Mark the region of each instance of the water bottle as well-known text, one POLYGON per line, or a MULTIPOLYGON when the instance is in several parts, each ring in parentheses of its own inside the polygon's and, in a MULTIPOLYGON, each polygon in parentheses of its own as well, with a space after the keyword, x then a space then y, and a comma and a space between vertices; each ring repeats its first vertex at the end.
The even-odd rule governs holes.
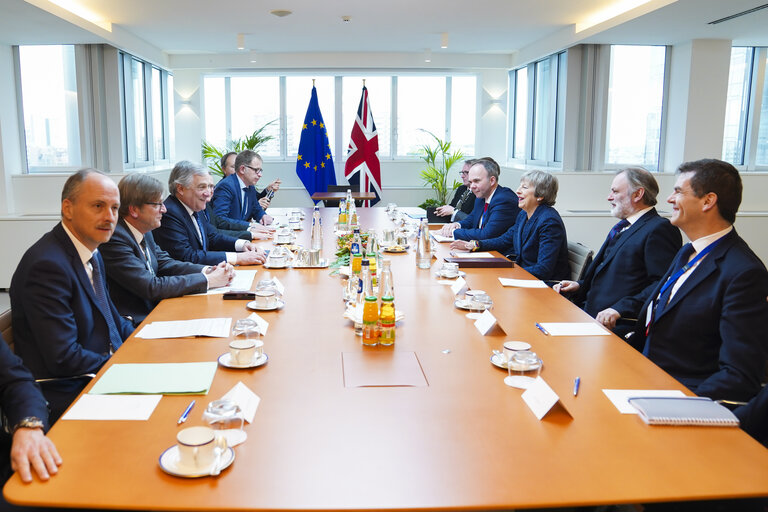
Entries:
POLYGON ((416 264, 419 269, 429 269, 431 266, 431 262, 432 256, 431 251, 430 234, 426 217, 422 218, 418 231, 416 247, 416 264))

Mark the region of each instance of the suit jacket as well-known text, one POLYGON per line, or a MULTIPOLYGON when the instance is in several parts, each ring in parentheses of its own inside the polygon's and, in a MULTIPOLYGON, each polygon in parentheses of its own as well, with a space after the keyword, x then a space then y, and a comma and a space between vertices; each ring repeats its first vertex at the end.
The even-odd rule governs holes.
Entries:
POLYGON ((513 226, 520 210, 518 206, 518 197, 510 188, 498 186, 485 213, 482 229, 478 226, 484 211, 485 199, 476 198, 472 213, 460 222, 460 228, 455 230, 453 235, 456 240, 485 240, 499 236, 513 226))
POLYGON ((175 260, 157 246, 151 232, 145 234, 144 239, 149 254, 152 271, 148 270, 146 254, 137 241, 124 219, 120 218, 110 241, 101 245, 99 250, 104 261, 111 299, 122 316, 132 316, 135 325, 139 324, 162 299, 194 293, 201 293, 207 291, 207 279, 202 273, 203 265, 196 264, 175 260))
POLYGON ((764 375, 768 348, 764 330, 768 322, 768 272, 763 264, 734 230, 721 238, 717 246, 703 258, 664 308, 656 314, 648 336, 645 336, 649 303, 658 296, 660 288, 672 272, 671 267, 650 296, 643 309, 634 334, 638 344, 643 341, 647 357, 697 394, 715 399, 747 401, 758 393, 764 375))
MULTIPOLYGON (((654 208, 644 214, 633 224, 618 236, 611 246, 605 242, 586 271, 575 300, 589 314, 594 317, 606 308, 612 308, 620 313, 623 318, 638 318, 642 306, 667 270, 682 244, 682 239, 679 229, 660 216, 654 208)), ((627 334, 634 326, 625 326, 618 328, 619 334, 627 334)))
MULTIPOLYGON (((0 407, 7 421, 6 426, 10 429, 26 417, 33 416, 41 419, 44 423, 44 430, 49 429, 47 404, 43 395, 28 369, 24 367, 20 358, 12 353, 4 339, 0 335, 0 407)), ((10 449, 13 439, 3 429, 0 433, 0 478, 3 482, 11 474, 10 461, 10 449)))
MULTIPOLYGON (((92 285, 72 241, 59 223, 24 254, 12 278, 10 292, 15 345, 18 354, 36 379, 58 377, 71 377, 98 371, 110 355, 109 331, 105 315, 111 315, 122 339, 126 339, 133 330, 132 324, 120 316, 114 305, 109 301, 109 310, 104 311, 98 306, 92 285)), ((84 386, 81 380, 62 380, 43 385, 43 393, 51 405, 51 421, 55 421, 58 416, 84 386)), ((94 261, 104 276, 104 266, 98 251, 94 261)))
POLYGON ((207 265, 215 265, 226 260, 226 252, 234 252, 236 239, 219 233, 203 216, 201 220, 205 233, 207 246, 205 251, 199 239, 194 219, 190 216, 181 201, 171 194, 164 202, 167 211, 162 217, 161 226, 153 231, 153 236, 156 243, 174 259, 189 262, 207 265))
POLYGON ((233 223, 239 227, 235 229, 247 230, 249 226, 249 220, 252 219, 259 221, 265 213, 258 201, 259 195, 254 186, 248 186, 246 191, 247 205, 247 211, 243 214, 242 191, 237 174, 235 173, 220 180, 216 186, 212 201, 214 210, 217 216, 233 223))
POLYGON ((450 203, 456 210, 453 215, 453 221, 458 222, 466 218, 473 210, 475 205, 474 196, 467 186, 462 184, 456 190, 452 200, 450 203))
POLYGON ((559 213, 552 206, 540 205, 534 211, 529 220, 525 211, 520 211, 515 224, 502 235, 492 239, 478 241, 478 248, 485 251, 494 250, 510 256, 524 269, 540 279, 545 280, 558 280, 567 279, 570 275, 567 240, 565 228, 559 213))
POLYGON ((767 448, 768 448, 768 386, 764 386, 757 396, 750 400, 748 404, 737 408, 733 412, 739 418, 741 428, 767 448))
POLYGON ((206 205, 206 209, 201 212, 206 218, 206 219, 216 230, 222 234, 233 237, 250 241, 253 239, 250 231, 240 229, 237 223, 228 220, 217 216, 214 211, 211 202, 206 205))

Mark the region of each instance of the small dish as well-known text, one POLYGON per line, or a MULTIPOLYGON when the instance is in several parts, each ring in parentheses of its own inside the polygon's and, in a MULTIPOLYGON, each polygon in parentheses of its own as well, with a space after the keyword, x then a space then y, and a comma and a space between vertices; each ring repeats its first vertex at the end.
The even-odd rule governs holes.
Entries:
POLYGON ((443 270, 439 270, 435 273, 438 278, 449 279, 456 279, 459 277, 463 277, 467 274, 463 271, 459 271, 457 275, 453 276, 450 277, 445 275, 443 270))
POLYGON ((456 299, 454 303, 454 305, 456 308, 468 311, 471 309, 470 306, 470 302, 464 299, 456 299))
POLYGON ((391 245, 391 246, 384 248, 383 251, 389 253, 406 253, 409 246, 408 245, 402 246, 404 245, 391 245))
MULTIPOLYGON (((210 476, 213 464, 203 468, 194 468, 180 464, 179 459, 178 445, 174 445, 162 453, 159 459, 159 464, 162 470, 170 475, 187 478, 197 478, 210 476)), ((235 458, 234 450, 229 446, 226 451, 221 455, 219 462, 219 470, 223 470, 229 467, 233 462, 235 458)))
POLYGON ((261 311, 272 311, 280 309, 285 306, 285 302, 281 299, 277 299, 275 305, 270 307, 266 306, 262 306, 256 303, 256 301, 251 301, 246 304, 247 308, 252 310, 261 311))
MULTIPOLYGON (((502 369, 507 370, 507 363, 505 359, 496 354, 492 354, 490 358, 490 362, 495 366, 502 369)), ((544 365, 541 362, 536 364, 524 367, 521 367, 514 364, 510 366, 513 371, 529 371, 539 369, 544 365)))
POLYGON ((263 268, 270 269, 284 269, 289 267, 288 263, 279 264, 277 265, 269 264, 269 262, 265 261, 264 265, 263 263, 263 268))
POLYGON ((250 363, 243 365, 236 364, 232 362, 231 354, 228 352, 221 355, 218 359, 218 363, 222 366, 229 368, 236 369, 243 369, 254 368, 260 366, 264 364, 268 361, 268 357, 266 353, 262 353, 262 355, 254 358, 250 363))

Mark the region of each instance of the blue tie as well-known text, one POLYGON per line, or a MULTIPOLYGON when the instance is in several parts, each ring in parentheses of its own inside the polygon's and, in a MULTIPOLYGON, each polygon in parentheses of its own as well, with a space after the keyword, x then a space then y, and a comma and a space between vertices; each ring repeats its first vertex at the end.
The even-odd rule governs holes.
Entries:
POLYGON ((616 238, 617 235, 626 227, 630 225, 630 222, 626 219, 622 219, 611 229, 608 235, 608 240, 611 241, 616 238))
POLYGON ((207 250, 207 239, 202 220, 199 212, 194 212, 194 216, 198 226, 200 233, 202 250, 207 250))
POLYGON ((94 255, 90 261, 92 268, 92 272, 93 286, 97 304, 104 316, 108 327, 110 345, 113 352, 122 345, 122 339, 115 324, 106 290, 98 261, 94 255))
POLYGON ((243 196, 242 194, 243 202, 243 209, 241 215, 243 220, 249 220, 248 217, 249 210, 248 208, 248 204, 247 187, 243 187, 243 196))

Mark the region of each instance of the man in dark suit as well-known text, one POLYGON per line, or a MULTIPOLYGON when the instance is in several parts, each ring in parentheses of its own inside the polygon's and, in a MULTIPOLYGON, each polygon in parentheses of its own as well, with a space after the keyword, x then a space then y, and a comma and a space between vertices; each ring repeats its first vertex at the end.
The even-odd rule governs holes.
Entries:
POLYGON ((236 173, 224 178, 216 185, 213 200, 213 209, 218 217, 236 223, 240 229, 248 229, 251 218, 263 225, 270 225, 273 219, 267 215, 259 202, 259 194, 255 188, 255 184, 259 181, 262 174, 262 158, 255 152, 248 149, 238 154, 235 161, 236 173))
POLYGON ((97 247, 111 238, 117 220, 119 201, 118 188, 110 178, 93 169, 84 169, 70 176, 63 188, 61 205, 62 221, 46 234, 24 254, 12 278, 10 294, 16 351, 36 379, 52 379, 42 384, 42 390, 51 407, 51 422, 55 421, 87 383, 81 376, 97 372, 110 356, 132 332, 133 325, 120 316, 110 299, 106 288, 103 263, 97 247))
POLYGON ((5 418, 7 431, 0 431, 0 483, 4 483, 13 471, 18 471, 22 480, 26 482, 32 482, 32 469, 43 482, 58 472, 58 466, 62 464, 62 460, 53 443, 43 434, 50 426, 48 422, 48 410, 46 401, 29 371, 23 365, 21 360, 12 353, 2 336, 0 336, 0 407, 5 418))
POLYGON ((175 260, 155 244, 151 231, 160 226, 165 207, 162 201, 163 185, 156 179, 145 174, 133 173, 124 177, 119 184, 120 200, 119 219, 111 239, 100 247, 106 270, 111 298, 120 313, 138 325, 162 299, 195 293, 204 293, 207 289, 226 286, 234 275, 233 267, 225 262, 213 267, 175 260))
MULTIPOLYGON (((260 224, 252 226, 245 230, 239 228, 240 224, 217 216, 213 209, 212 202, 213 195, 215 188, 212 177, 209 174, 206 180, 210 190, 210 194, 207 200, 206 207, 201 213, 205 218, 219 233, 236 238, 250 241, 255 240, 271 239, 274 232, 274 228, 270 226, 264 226, 260 224)), ((230 160, 234 160, 235 153, 230 160)))
POLYGON ((438 217, 447 217, 447 220, 438 220, 441 222, 459 222, 468 216, 474 208, 475 198, 468 186, 469 182, 468 176, 469 170, 475 161, 471 159, 465 161, 462 169, 459 174, 464 183, 455 190, 453 198, 449 204, 437 207, 434 214, 438 217))
POLYGON ((611 204, 611 213, 621 220, 611 231, 581 281, 562 281, 553 288, 562 293, 574 293, 574 302, 622 338, 632 330, 643 304, 664 274, 682 243, 680 231, 659 215, 655 209, 659 187, 652 174, 642 168, 628 168, 618 172, 613 179, 608 200, 611 204))
POLYGON ((200 212, 204 210, 210 194, 208 171, 200 165, 187 161, 182 161, 176 164, 169 177, 169 188, 170 194, 164 203, 166 211, 162 218, 160 227, 153 231, 153 236, 158 245, 173 258, 178 260, 207 265, 217 265, 224 261, 233 265, 251 265, 263 263, 265 259, 264 252, 246 240, 238 239, 219 233, 205 218, 200 212))
POLYGON ((680 228, 692 242, 683 247, 643 308, 634 334, 647 357, 697 394, 715 399, 747 401, 757 394, 765 372, 768 349, 764 329, 768 321, 768 270, 732 227, 742 196, 742 184, 738 171, 730 164, 719 160, 707 159, 682 164, 678 169, 678 176, 673 192, 668 199, 673 209, 671 223, 680 228))
POLYGON ((514 225, 519 211, 517 195, 510 189, 499 185, 498 180, 500 172, 499 165, 492 159, 488 157, 476 160, 469 170, 468 176, 470 189, 476 197, 474 207, 471 214, 461 221, 447 224, 442 228, 441 233, 445 236, 452 236, 457 240, 477 240, 494 238, 501 235, 514 225))

